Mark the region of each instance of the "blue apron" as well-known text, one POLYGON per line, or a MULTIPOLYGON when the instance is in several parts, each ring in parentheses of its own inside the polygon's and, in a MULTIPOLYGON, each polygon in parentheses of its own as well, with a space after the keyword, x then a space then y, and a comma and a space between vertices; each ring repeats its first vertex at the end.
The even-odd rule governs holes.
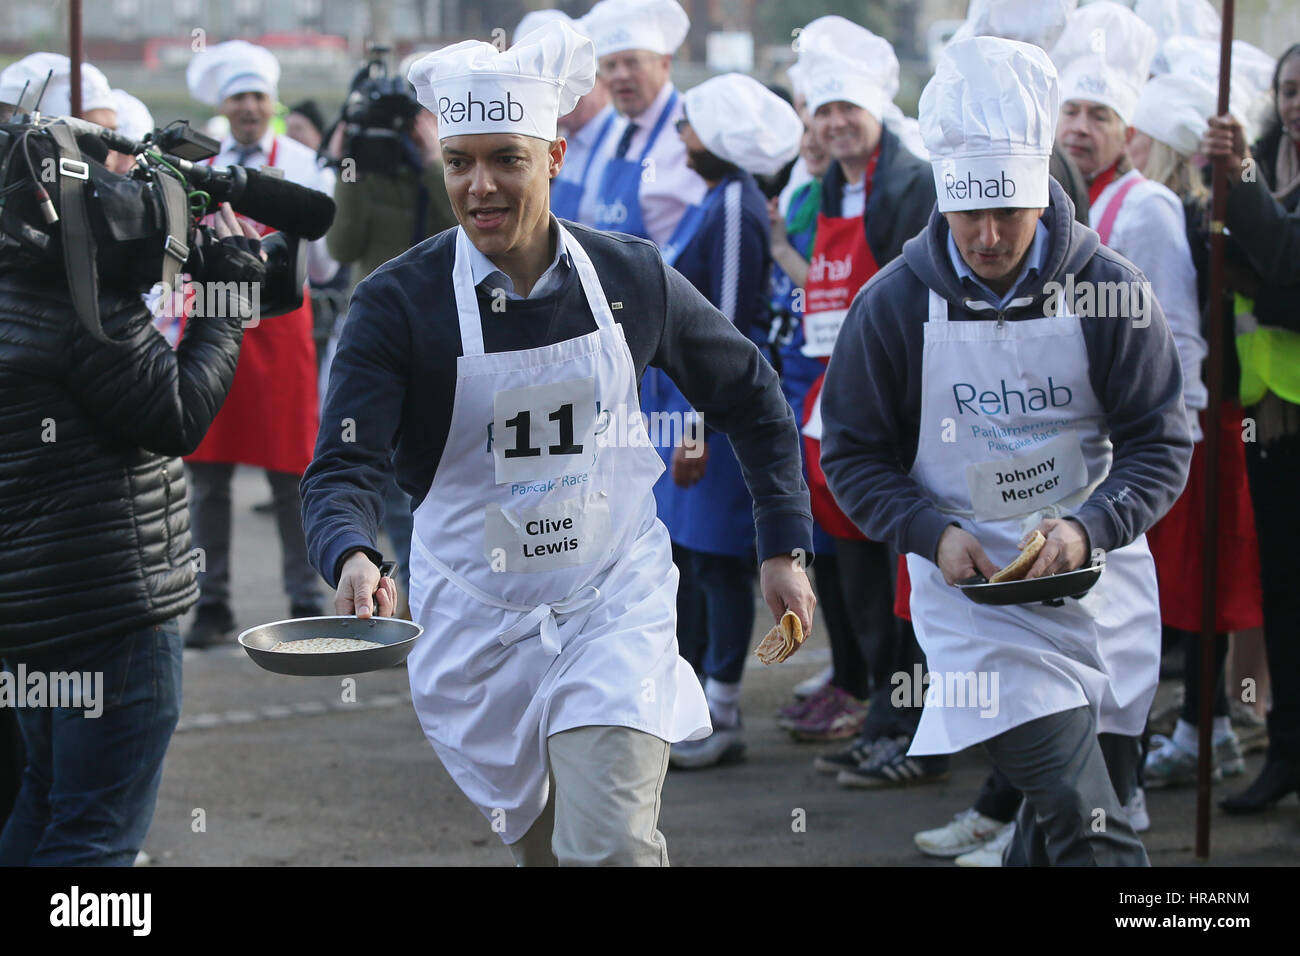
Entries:
POLYGON ((674 110, 679 94, 674 90, 651 131, 645 147, 638 159, 611 157, 605 165, 601 179, 593 225, 595 229, 621 232, 648 239, 639 200, 639 187, 642 181, 643 161, 653 147, 669 116, 674 110))
MULTIPOLYGON (((696 551, 742 557, 752 554, 755 544, 753 503, 729 438, 721 432, 714 432, 707 438, 708 460, 704 477, 690 489, 677 486, 671 476, 672 443, 657 440, 656 446, 667 467, 654 486, 659 518, 664 522, 674 543, 696 551)), ((648 416, 669 413, 661 422, 683 421, 693 409, 663 369, 648 367, 643 380, 641 397, 642 411, 648 416)), ((729 180, 713 188, 702 201, 686 211, 662 253, 666 264, 673 265, 699 234, 701 225, 719 202, 729 180)), ((657 430, 651 417, 651 436, 666 434, 666 425, 657 430)))
POLYGON ((578 221, 579 211, 594 160, 602 147, 609 130, 612 126, 617 114, 611 109, 593 143, 579 179, 573 180, 558 177, 551 182, 550 201, 551 211, 557 218, 578 221))

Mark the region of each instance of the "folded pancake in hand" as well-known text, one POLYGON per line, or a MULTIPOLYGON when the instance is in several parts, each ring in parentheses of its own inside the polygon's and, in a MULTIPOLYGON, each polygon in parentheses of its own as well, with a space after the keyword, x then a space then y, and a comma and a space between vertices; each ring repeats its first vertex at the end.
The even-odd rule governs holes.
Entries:
POLYGON ((1046 540, 1040 531, 1035 530, 1019 556, 1010 564, 998 572, 990 579, 989 583, 999 583, 1020 580, 1024 578, 1034 563, 1045 544, 1046 540))
POLYGON ((755 653, 765 665, 782 662, 790 656, 804 641, 804 635, 800 618, 792 611, 787 610, 777 625, 773 627, 757 646, 755 653))

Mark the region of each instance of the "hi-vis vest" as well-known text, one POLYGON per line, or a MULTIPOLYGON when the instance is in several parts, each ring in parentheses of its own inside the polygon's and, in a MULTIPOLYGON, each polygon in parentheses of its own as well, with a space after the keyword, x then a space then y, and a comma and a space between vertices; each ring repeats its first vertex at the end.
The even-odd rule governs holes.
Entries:
POLYGON ((1242 404, 1247 406, 1257 403, 1270 390, 1288 402, 1300 405, 1300 334, 1281 328, 1258 325, 1253 314, 1254 301, 1237 293, 1234 310, 1238 331, 1236 342, 1241 368, 1240 399, 1242 404))

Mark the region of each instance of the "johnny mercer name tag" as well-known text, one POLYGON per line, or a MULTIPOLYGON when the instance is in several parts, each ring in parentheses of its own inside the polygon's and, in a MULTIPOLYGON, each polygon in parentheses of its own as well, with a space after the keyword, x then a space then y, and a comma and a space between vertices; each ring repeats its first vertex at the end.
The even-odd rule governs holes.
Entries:
POLYGON ((1047 442, 1030 453, 967 466, 967 477, 972 505, 977 520, 1001 519, 1028 513, 1055 503, 1079 490, 1087 485, 1087 472, 1078 435, 1066 434, 1047 442))
POLYGON ((498 505, 489 505, 485 511, 484 552, 493 570, 526 573, 547 571, 592 563, 600 558, 608 544, 611 522, 607 493, 601 493, 550 503, 534 508, 504 510, 498 505))

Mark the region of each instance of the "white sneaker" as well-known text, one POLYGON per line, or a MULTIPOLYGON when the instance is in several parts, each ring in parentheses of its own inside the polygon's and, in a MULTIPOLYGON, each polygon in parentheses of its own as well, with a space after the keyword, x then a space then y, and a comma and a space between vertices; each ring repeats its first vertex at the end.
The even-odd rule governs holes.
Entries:
POLYGON ((743 736, 743 725, 739 721, 732 726, 721 725, 714 719, 714 731, 707 737, 693 741, 684 741, 670 745, 669 766, 679 769, 698 769, 735 761, 744 757, 746 746, 743 736))
POLYGON ((1148 831, 1151 826, 1150 818, 1146 807, 1144 789, 1138 786, 1134 791, 1129 803, 1122 808, 1135 832, 1140 833, 1148 831))
POLYGON ((956 865, 963 867, 983 867, 994 868, 1001 867, 1003 852, 1014 836, 1015 830, 1015 821, 1002 826, 996 836, 974 851, 961 855, 955 859, 956 865))
POLYGON ((990 840, 995 838, 1004 824, 981 814, 972 807, 953 816, 953 820, 944 827, 920 832, 914 835, 914 844, 925 855, 943 858, 953 858, 980 848, 990 840))
POLYGON ((809 678, 795 685, 793 689, 793 695, 798 699, 806 699, 828 685, 833 675, 833 669, 830 665, 826 668, 809 678))

